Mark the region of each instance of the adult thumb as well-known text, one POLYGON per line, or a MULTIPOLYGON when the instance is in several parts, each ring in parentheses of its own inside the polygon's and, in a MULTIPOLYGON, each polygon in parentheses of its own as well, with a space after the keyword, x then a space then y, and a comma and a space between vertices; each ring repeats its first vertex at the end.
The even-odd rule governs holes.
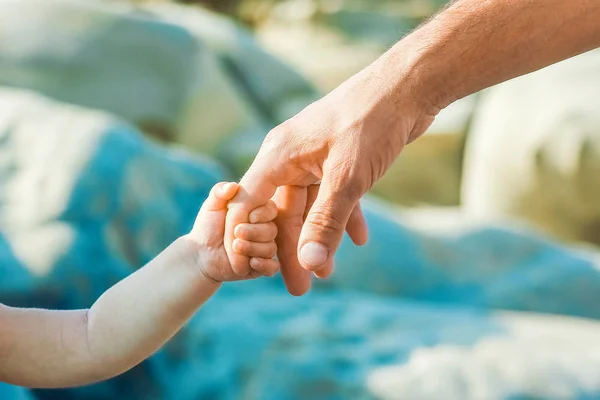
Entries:
POLYGON ((303 268, 315 272, 327 267, 330 263, 342 239, 347 223, 354 208, 360 199, 360 195, 350 188, 338 188, 333 186, 329 174, 325 173, 316 199, 306 216, 300 238, 298 249, 298 257, 303 268))

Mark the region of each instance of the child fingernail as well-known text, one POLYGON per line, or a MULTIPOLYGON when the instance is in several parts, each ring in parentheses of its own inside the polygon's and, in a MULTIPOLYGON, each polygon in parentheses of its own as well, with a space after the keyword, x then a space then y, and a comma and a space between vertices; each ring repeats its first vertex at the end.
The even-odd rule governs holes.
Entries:
POLYGON ((222 187, 222 191, 224 192, 228 192, 235 184, 232 182, 227 182, 229 183, 225 183, 222 187))
POLYGON ((235 227, 234 231, 234 235, 237 237, 238 237, 242 236, 243 232, 243 227, 240 225, 239 225, 235 227))
POLYGON ((256 268, 258 268, 260 264, 259 260, 255 258, 252 258, 250 261, 250 263, 251 267, 256 268))
POLYGON ((252 212, 249 216, 249 222, 255 224, 253 223, 257 223, 259 221, 259 217, 258 213, 256 213, 252 212))

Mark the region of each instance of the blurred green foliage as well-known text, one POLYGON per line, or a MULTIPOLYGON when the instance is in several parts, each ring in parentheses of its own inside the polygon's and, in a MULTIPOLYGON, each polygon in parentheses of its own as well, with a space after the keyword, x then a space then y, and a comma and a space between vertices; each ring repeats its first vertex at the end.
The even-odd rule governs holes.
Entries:
POLYGON ((333 10, 365 11, 379 8, 401 10, 405 16, 419 20, 427 18, 448 1, 446 0, 174 0, 183 4, 197 4, 225 14, 233 16, 247 24, 253 26, 258 24, 268 16, 273 7, 283 3, 300 3, 315 10, 315 16, 325 13, 329 13, 333 10))

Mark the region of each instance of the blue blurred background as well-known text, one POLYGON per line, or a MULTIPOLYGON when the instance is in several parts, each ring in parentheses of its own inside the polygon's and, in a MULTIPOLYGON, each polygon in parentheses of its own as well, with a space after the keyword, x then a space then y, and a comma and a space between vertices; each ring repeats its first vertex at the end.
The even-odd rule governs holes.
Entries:
MULTIPOLYGON (((345 240, 337 256, 335 274, 302 299, 288 296, 280 277, 226 285, 163 350, 135 369, 111 381, 78 389, 33 391, 0 384, 0 399, 183 399, 295 400, 300 399, 492 399, 600 399, 600 230, 600 52, 594 51, 463 99, 442 112, 427 134, 406 149, 364 202, 372 239, 360 249, 345 240)), ((35 306, 61 309, 89 307, 104 290, 154 257, 173 240, 188 231, 211 186, 221 179, 238 179, 253 159, 266 133, 363 67, 437 11, 444 0, 219 0, 204 1, 0 0, 0 302, 16 306, 35 306)))

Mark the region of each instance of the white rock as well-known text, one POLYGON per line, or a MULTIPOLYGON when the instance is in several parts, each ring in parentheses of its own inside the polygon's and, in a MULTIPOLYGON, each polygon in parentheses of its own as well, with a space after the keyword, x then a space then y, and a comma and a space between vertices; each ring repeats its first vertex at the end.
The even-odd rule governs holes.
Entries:
POLYGON ((600 244, 600 192, 596 183, 600 172, 600 103, 597 98, 600 91, 600 51, 594 51, 490 89, 482 101, 468 138, 463 175, 462 198, 466 210, 478 218, 497 219, 509 216, 524 218, 563 238, 574 240, 587 240, 600 244))
POLYGON ((77 173, 85 167, 92 157, 106 129, 112 125, 113 121, 110 117, 100 112, 86 111, 79 107, 56 103, 32 93, 8 89, 0 89, 0 159, 0 178, 3 182, 0 198, 2 203, 0 218, 0 226, 5 230, 10 230, 14 227, 25 228, 39 225, 56 219, 66 209, 68 200, 76 184, 77 173), (64 140, 64 133, 69 131, 69 140, 64 140))
POLYGON ((218 156, 238 172, 245 167, 255 154, 268 130, 279 121, 291 115, 316 97, 314 89, 296 73, 269 55, 254 43, 249 33, 222 18, 202 10, 173 5, 148 5, 143 7, 125 3, 69 0, 7 0, 0 3, 0 84, 34 90, 57 100, 108 111, 123 118, 159 138, 177 142, 201 152, 218 156), (231 152, 233 142, 243 144, 231 152))
POLYGON ((440 399, 453 400, 503 400, 512 396, 521 396, 529 398, 560 399, 575 399, 585 392, 592 395, 600 391, 600 322, 561 317, 540 316, 524 314, 505 314, 495 318, 507 332, 488 336, 473 345, 465 346, 445 344, 414 351, 405 364, 378 369, 369 376, 369 388, 378 399, 387 400, 411 399, 416 400, 440 399))
POLYGON ((51 272, 63 256, 80 257, 104 239, 111 251, 105 257, 118 256, 132 265, 140 265, 154 256, 189 227, 198 208, 212 186, 221 174, 215 163, 192 157, 181 152, 163 150, 159 152, 134 129, 117 118, 105 113, 58 102, 27 91, 0 88, 0 236, 7 240, 15 257, 34 275, 42 276, 51 272))
POLYGON ((67 224, 60 221, 61 214, 66 210, 73 191, 77 183, 78 174, 90 160, 104 132, 111 124, 111 118, 101 113, 85 111, 78 107, 57 104, 31 93, 7 89, 1 89, 0 94, 0 182, 0 229, 12 245, 13 252, 34 275, 42 276, 50 272, 56 261, 70 249, 74 236, 72 228, 67 224), (70 132, 69 140, 64 140, 64 133, 70 132))

